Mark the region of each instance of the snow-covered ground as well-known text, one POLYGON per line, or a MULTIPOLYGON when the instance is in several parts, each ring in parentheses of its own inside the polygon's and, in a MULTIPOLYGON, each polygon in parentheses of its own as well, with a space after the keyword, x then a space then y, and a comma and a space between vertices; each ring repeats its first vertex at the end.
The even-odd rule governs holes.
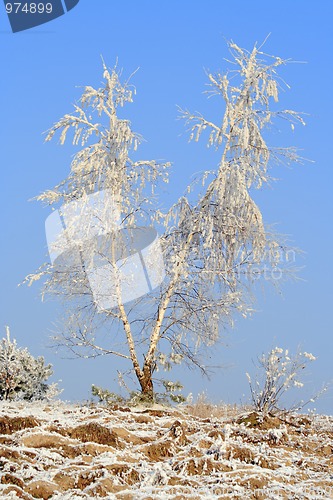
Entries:
POLYGON ((50 498, 60 500, 72 500, 86 498, 104 498, 124 500, 159 499, 333 499, 333 417, 288 415, 281 419, 270 417, 263 419, 254 413, 223 413, 219 416, 207 415, 193 416, 190 408, 150 408, 106 407, 95 405, 72 405, 64 403, 11 403, 1 402, 0 407, 0 499, 50 498))

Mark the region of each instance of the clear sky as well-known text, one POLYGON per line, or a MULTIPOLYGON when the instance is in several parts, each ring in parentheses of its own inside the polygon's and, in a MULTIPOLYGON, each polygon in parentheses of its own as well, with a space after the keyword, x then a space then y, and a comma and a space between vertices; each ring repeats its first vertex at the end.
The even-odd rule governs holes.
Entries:
MULTIPOLYGON (((276 345, 295 351, 298 345, 318 357, 304 376, 309 393, 321 388, 322 384, 333 380, 332 365, 333 346, 332 325, 333 294, 332 247, 332 155, 333 5, 331 1, 281 0, 277 2, 240 0, 236 3, 219 0, 197 1, 142 1, 80 0, 79 4, 67 14, 47 24, 15 34, 11 33, 4 7, 0 5, 1 131, 1 275, 0 326, 8 324, 14 337, 35 355, 44 355, 54 366, 54 380, 62 379, 63 399, 74 400, 89 399, 91 383, 117 390, 116 377, 117 359, 107 358, 92 361, 64 359, 48 348, 50 333, 58 319, 58 305, 53 302, 41 303, 39 283, 30 288, 16 286, 48 258, 43 223, 49 211, 36 202, 27 201, 67 176, 73 149, 70 145, 61 147, 55 142, 44 144, 42 133, 71 108, 80 93, 79 85, 99 85, 102 77, 101 54, 110 67, 117 60, 126 77, 139 67, 133 81, 137 89, 136 101, 125 110, 135 130, 142 134, 146 141, 140 148, 141 157, 169 160, 173 163, 171 181, 161 198, 166 206, 183 193, 191 175, 205 168, 216 168, 220 154, 194 143, 188 144, 183 125, 177 118, 176 104, 215 117, 223 112, 222 100, 207 100, 204 94, 206 80, 205 69, 213 71, 226 69, 228 53, 225 41, 232 39, 240 46, 251 49, 256 40, 260 43, 271 33, 265 47, 267 53, 307 63, 287 65, 281 73, 292 89, 281 96, 281 107, 308 112, 307 125, 287 134, 273 129, 272 142, 299 147, 305 157, 315 161, 291 168, 277 167, 271 174, 279 180, 256 197, 267 223, 277 223, 278 232, 290 235, 290 240, 305 252, 296 263, 304 267, 300 274, 304 281, 284 284, 282 297, 268 288, 258 295, 257 312, 250 320, 238 321, 221 346, 215 349, 211 364, 222 366, 209 381, 192 372, 182 371, 175 374, 185 385, 185 393, 206 391, 211 400, 233 402, 247 401, 249 394, 245 371, 254 372, 253 362, 259 354, 276 345)), ((318 411, 333 414, 333 389, 314 405, 318 411)))

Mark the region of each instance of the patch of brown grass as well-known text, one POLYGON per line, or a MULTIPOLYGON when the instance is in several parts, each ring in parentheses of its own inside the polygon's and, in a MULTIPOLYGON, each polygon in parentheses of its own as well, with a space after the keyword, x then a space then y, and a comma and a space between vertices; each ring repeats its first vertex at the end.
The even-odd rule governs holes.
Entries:
POLYGON ((241 407, 235 404, 227 404, 222 402, 218 404, 213 404, 207 397, 205 393, 199 394, 195 403, 190 404, 185 407, 188 414, 194 417, 205 419, 218 418, 222 418, 226 420, 230 420, 238 416, 241 412, 246 411, 247 407, 243 406, 241 407))
POLYGON ((11 417, 5 416, 0 418, 0 434, 10 434, 14 433, 23 429, 32 428, 41 425, 39 421, 32 417, 11 417))
POLYGON ((88 423, 76 427, 68 431, 69 436, 74 439, 77 439, 84 443, 89 442, 94 442, 99 444, 111 446, 117 448, 123 449, 126 446, 122 443, 121 443, 117 435, 111 430, 97 423, 88 423))

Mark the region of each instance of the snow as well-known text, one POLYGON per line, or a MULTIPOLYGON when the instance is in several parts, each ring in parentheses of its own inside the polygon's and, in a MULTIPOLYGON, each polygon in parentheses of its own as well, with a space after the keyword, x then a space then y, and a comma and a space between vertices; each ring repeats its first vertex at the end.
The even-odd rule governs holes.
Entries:
POLYGON ((260 418, 254 413, 221 412, 221 416, 194 416, 190 406, 167 408, 160 406, 149 408, 108 407, 89 404, 72 404, 59 401, 52 403, 2 402, 0 406, 0 456, 1 474, 0 497, 5 499, 26 498, 48 498, 66 500, 94 498, 124 499, 228 499, 333 499, 333 417, 318 415, 307 416, 288 414, 283 418, 260 418))

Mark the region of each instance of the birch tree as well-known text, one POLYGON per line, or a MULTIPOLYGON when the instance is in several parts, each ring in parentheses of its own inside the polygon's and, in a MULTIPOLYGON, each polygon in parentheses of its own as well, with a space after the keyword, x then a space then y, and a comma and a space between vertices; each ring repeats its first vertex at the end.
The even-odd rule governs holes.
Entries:
POLYGON ((73 112, 64 116, 49 130, 46 140, 50 140, 59 132, 62 145, 73 131, 72 143, 80 148, 74 157, 68 177, 57 186, 39 195, 37 199, 51 205, 68 207, 73 203, 103 191, 103 201, 99 209, 99 219, 107 218, 106 211, 110 212, 110 199, 116 216, 101 238, 80 238, 67 225, 65 242, 76 240, 75 258, 68 258, 71 265, 47 264, 36 273, 27 277, 29 283, 44 277, 43 293, 64 298, 67 318, 58 341, 80 356, 116 355, 127 360, 138 381, 143 397, 150 399, 154 397, 153 372, 160 367, 169 368, 175 363, 185 362, 190 367, 198 367, 206 373, 204 350, 218 342, 225 327, 231 326, 238 313, 246 316, 253 310, 252 295, 254 283, 260 278, 274 281, 274 272, 287 273, 289 266, 281 257, 286 248, 264 225, 261 212, 250 193, 268 183, 270 165, 275 162, 299 161, 294 148, 272 148, 266 142, 263 131, 276 119, 282 118, 291 124, 304 123, 300 115, 290 110, 276 110, 281 82, 276 71, 285 61, 277 57, 266 56, 255 46, 251 53, 230 42, 229 48, 233 58, 233 70, 224 74, 208 74, 211 93, 223 99, 225 110, 218 125, 200 115, 181 110, 181 115, 187 122, 191 139, 197 141, 208 131, 208 145, 216 149, 218 168, 205 171, 202 176, 202 192, 194 196, 191 184, 185 194, 165 214, 156 204, 156 190, 158 182, 168 182, 169 163, 132 159, 141 137, 132 131, 129 121, 119 117, 119 108, 132 101, 134 91, 128 82, 121 83, 121 76, 116 69, 110 70, 104 65, 104 85, 100 88, 86 87, 73 112), (163 262, 157 259, 155 267, 163 267, 163 273, 148 292, 125 302, 119 263, 125 246, 138 227, 141 231, 160 229, 159 247, 163 262), (106 259, 112 271, 113 289, 103 286, 99 294, 92 291, 91 264, 97 255, 106 259), (112 292, 113 298, 109 307, 99 298, 108 299, 112 292))

